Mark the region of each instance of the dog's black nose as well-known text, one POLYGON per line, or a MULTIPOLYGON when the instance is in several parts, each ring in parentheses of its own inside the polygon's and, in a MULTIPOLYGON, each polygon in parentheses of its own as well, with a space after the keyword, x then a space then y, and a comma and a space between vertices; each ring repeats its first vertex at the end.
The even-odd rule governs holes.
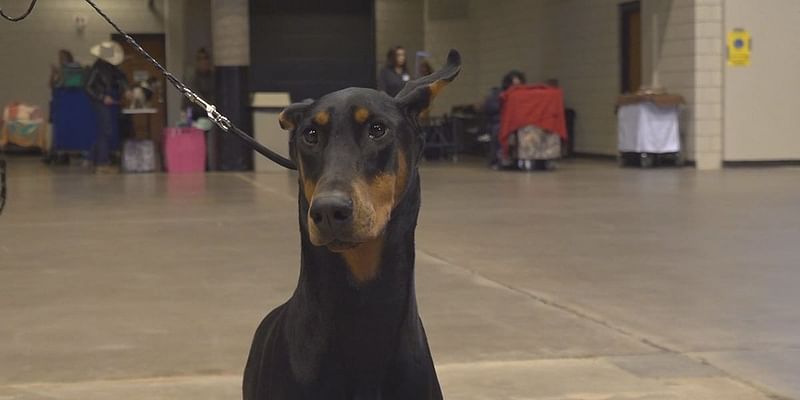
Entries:
POLYGON ((315 196, 310 209, 310 215, 314 223, 321 232, 334 235, 339 233, 351 224, 353 215, 353 203, 351 198, 345 194, 340 192, 327 193, 315 196))

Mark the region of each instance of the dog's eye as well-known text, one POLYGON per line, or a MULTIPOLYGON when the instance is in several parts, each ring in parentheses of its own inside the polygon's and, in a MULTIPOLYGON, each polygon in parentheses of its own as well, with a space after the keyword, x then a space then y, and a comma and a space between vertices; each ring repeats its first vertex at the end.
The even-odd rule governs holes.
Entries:
POLYGON ((319 136, 317 130, 313 128, 307 128, 303 133, 303 139, 309 144, 315 144, 319 141, 319 136))
POLYGON ((374 123, 370 125, 369 130, 369 137, 372 139, 377 139, 385 135, 387 131, 387 128, 381 123, 374 123))

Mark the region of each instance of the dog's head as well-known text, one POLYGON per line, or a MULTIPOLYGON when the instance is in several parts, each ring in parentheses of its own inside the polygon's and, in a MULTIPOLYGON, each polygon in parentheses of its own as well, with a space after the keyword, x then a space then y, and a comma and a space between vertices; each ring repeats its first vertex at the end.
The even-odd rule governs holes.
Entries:
POLYGON ((331 93, 315 101, 308 101, 291 105, 281 113, 280 122, 283 128, 291 131, 290 145, 292 157, 298 166, 301 190, 308 203, 307 225, 310 241, 317 246, 326 246, 333 251, 344 251, 379 237, 383 232, 394 209, 402 198, 416 169, 422 151, 424 138, 417 123, 418 115, 430 106, 433 99, 460 72, 460 55, 451 49, 446 67, 431 75, 412 81, 394 98, 372 89, 352 88, 331 93))

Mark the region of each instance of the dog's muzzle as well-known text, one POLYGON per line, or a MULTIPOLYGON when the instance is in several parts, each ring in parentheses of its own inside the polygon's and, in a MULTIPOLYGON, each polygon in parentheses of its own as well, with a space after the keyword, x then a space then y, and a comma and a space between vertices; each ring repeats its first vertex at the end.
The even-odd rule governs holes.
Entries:
POLYGON ((344 192, 336 191, 316 195, 310 207, 309 214, 311 221, 315 226, 319 233, 319 240, 324 243, 318 243, 332 247, 341 247, 345 249, 355 245, 350 240, 352 235, 354 207, 352 198, 344 192))

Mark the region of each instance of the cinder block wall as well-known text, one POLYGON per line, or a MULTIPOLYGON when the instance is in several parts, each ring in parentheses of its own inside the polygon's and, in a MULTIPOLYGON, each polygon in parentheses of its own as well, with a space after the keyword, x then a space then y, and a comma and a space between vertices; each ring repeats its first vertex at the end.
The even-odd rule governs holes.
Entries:
POLYGON ((618 5, 621 0, 544 0, 545 48, 543 60, 545 74, 559 79, 564 90, 566 105, 577 110, 575 151, 597 154, 616 154, 616 119, 614 113, 614 102, 620 91, 620 66, 618 5))
POLYGON ((712 169, 721 167, 722 143, 722 119, 723 115, 722 96, 723 41, 722 34, 722 0, 652 0, 643 2, 643 40, 644 46, 643 63, 646 82, 652 85, 651 78, 654 68, 657 73, 660 85, 671 92, 683 95, 687 103, 681 118, 682 132, 682 144, 686 158, 695 162, 699 169, 712 169), (656 15, 659 26, 653 31, 654 15, 656 15), (658 38, 653 45, 653 34, 658 38), (658 54, 652 54, 655 48, 658 54))
POLYGON ((514 69, 524 72, 530 82, 539 82, 546 78, 543 73, 544 27, 543 23, 545 19, 543 1, 507 0, 502 2, 487 0, 474 0, 473 5, 479 18, 479 34, 478 47, 481 61, 478 71, 478 84, 483 94, 488 87, 499 86, 504 75, 514 69))
POLYGON ((538 0, 506 0, 502 1, 480 0, 459 1, 449 0, 425 0, 425 47, 431 52, 437 68, 441 66, 449 48, 457 48, 462 54, 464 67, 458 82, 446 91, 434 106, 434 113, 446 113, 453 105, 478 103, 482 101, 491 87, 499 86, 502 78, 508 71, 515 69, 523 71, 531 82, 540 81, 547 77, 542 72, 543 42, 543 2, 538 0))
POLYGON ((449 111, 452 105, 478 102, 483 91, 479 84, 479 74, 481 62, 481 55, 478 43, 480 35, 479 21, 480 16, 476 12, 473 1, 425 0, 425 46, 427 51, 431 53, 431 61, 435 69, 441 68, 445 61, 447 53, 452 47, 459 50, 462 56, 463 68, 456 84, 451 85, 437 98, 432 110, 434 114, 441 114, 449 111))
POLYGON ((379 69, 384 67, 388 49, 399 44, 406 48, 408 56, 407 64, 411 73, 415 73, 416 52, 424 49, 425 45, 424 36, 424 0, 375 0, 376 57, 376 64, 379 69))
POLYGON ((689 146, 689 155, 695 162, 698 169, 717 169, 722 167, 723 107, 723 73, 724 57, 723 14, 723 0, 694 0, 692 5, 694 9, 692 21, 694 22, 694 78, 693 83, 694 91, 689 99, 689 116, 687 141, 689 146))

